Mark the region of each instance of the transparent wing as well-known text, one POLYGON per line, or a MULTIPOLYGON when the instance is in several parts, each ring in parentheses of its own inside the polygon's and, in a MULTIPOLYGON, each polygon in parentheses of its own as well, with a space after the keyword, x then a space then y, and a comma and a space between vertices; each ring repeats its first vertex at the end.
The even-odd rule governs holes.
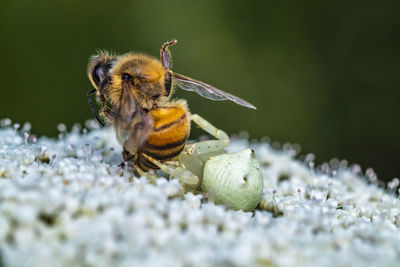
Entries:
POLYGON ((132 154, 135 154, 139 147, 144 143, 152 129, 152 121, 145 110, 141 108, 137 100, 131 93, 127 90, 122 89, 121 93, 124 94, 120 99, 120 100, 116 114, 116 119, 114 124, 118 141, 122 144, 124 148, 132 154))
POLYGON ((228 93, 223 91, 203 82, 195 80, 189 77, 176 73, 172 73, 173 75, 174 81, 181 89, 189 91, 193 91, 197 93, 203 97, 206 98, 217 101, 228 100, 235 102, 235 103, 249 108, 256 109, 256 107, 248 102, 240 98, 228 93))

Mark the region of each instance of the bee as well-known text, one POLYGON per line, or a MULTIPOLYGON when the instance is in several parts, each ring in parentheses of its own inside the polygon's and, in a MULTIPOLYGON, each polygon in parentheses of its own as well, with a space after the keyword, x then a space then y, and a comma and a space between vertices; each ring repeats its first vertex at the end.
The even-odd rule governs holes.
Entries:
POLYGON ((154 169, 158 168, 144 154, 154 159, 162 162, 174 158, 184 149, 190 133, 190 114, 185 100, 170 100, 175 84, 184 90, 193 91, 206 98, 218 101, 223 100, 229 100, 246 107, 256 109, 253 105, 244 100, 205 83, 171 71, 172 61, 168 47, 176 44, 177 40, 173 40, 163 44, 160 50, 160 61, 146 54, 134 53, 129 53, 118 56, 102 51, 90 58, 88 69, 88 75, 94 89, 87 93, 89 105, 94 116, 99 123, 104 126, 94 109, 90 96, 95 92, 101 105, 99 113, 105 120, 114 125, 116 132, 117 138, 123 147, 123 154, 124 161, 132 161, 134 165, 142 170, 154 169))

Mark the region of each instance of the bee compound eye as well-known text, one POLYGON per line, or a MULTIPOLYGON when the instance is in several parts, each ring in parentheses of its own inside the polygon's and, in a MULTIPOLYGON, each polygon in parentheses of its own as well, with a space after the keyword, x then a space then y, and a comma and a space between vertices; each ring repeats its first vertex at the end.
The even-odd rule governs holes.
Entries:
POLYGON ((161 95, 159 94, 157 94, 151 97, 154 99, 158 99, 161 95))
POLYGON ((93 68, 91 75, 92 79, 96 86, 100 86, 99 85, 101 82, 104 75, 100 64, 96 64, 93 68))
POLYGON ((126 73, 123 73, 121 77, 123 81, 128 81, 132 80, 132 76, 126 73))

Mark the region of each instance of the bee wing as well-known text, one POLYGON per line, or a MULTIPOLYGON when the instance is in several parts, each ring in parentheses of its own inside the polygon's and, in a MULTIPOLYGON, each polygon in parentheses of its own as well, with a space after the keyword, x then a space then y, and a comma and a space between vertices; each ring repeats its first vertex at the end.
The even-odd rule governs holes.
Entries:
POLYGON ((122 145, 127 150, 132 154, 135 154, 138 149, 145 141, 150 133, 153 126, 151 118, 148 116, 146 111, 140 106, 138 102, 133 95, 128 94, 121 98, 121 102, 119 106, 120 107, 117 112, 117 118, 115 124, 117 138, 122 145))
POLYGON ((173 73, 174 82, 178 85, 181 89, 189 91, 193 91, 197 93, 203 97, 216 101, 229 100, 234 102, 247 108, 256 109, 256 107, 248 102, 240 98, 228 93, 214 87, 210 85, 205 83, 177 73, 173 73))
POLYGON ((123 145, 125 149, 129 151, 133 155, 138 149, 146 140, 153 127, 151 118, 146 114, 143 112, 139 113, 138 113, 132 121, 132 126, 129 132, 128 138, 124 141, 123 145))

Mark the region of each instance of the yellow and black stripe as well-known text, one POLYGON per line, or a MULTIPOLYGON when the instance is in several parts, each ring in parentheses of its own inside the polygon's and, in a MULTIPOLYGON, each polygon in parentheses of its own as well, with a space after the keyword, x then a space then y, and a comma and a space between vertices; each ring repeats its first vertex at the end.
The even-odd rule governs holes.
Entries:
POLYGON ((143 156, 140 154, 145 154, 153 158, 162 162, 170 159, 178 155, 183 150, 188 138, 190 131, 190 121, 189 114, 185 105, 178 104, 171 107, 162 107, 148 112, 153 121, 153 129, 144 143, 138 152, 138 156, 135 163, 143 170, 156 169, 156 166, 143 156))

